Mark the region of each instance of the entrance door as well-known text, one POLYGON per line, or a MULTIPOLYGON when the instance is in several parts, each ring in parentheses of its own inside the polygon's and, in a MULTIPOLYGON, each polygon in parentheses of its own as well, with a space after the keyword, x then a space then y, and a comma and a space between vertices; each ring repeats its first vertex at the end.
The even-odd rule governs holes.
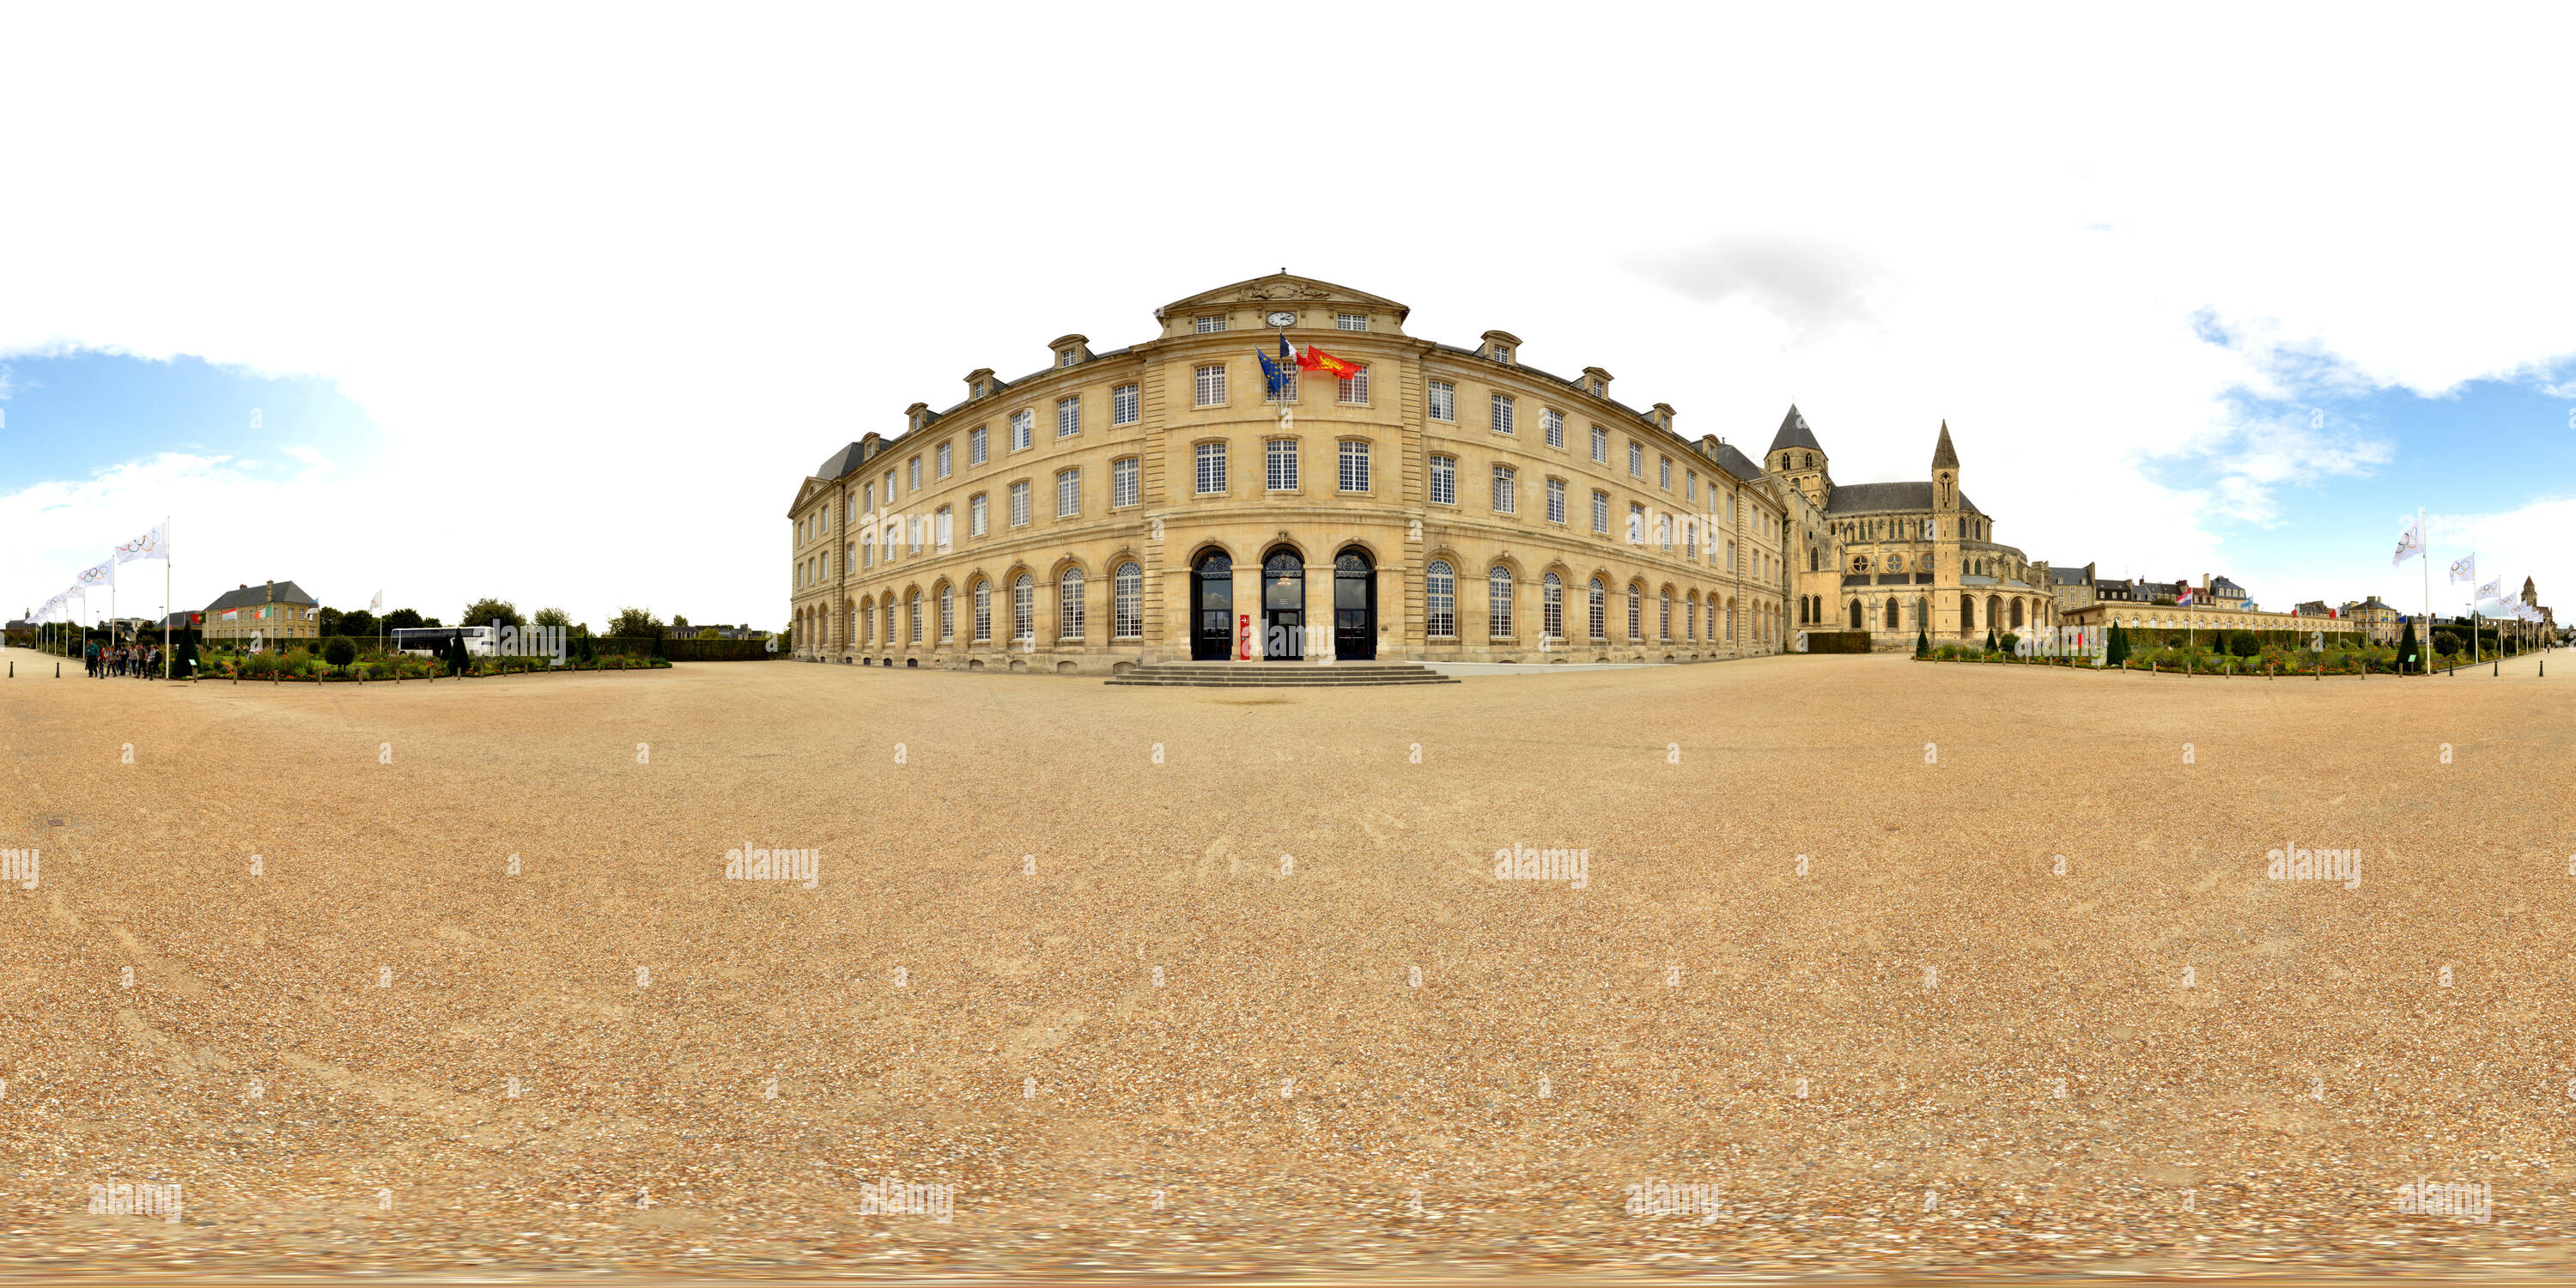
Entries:
POLYGON ((1210 552, 1192 569, 1192 659, 1197 660, 1227 660, 1233 655, 1235 636, 1232 603, 1232 573, 1230 557, 1222 552, 1210 552))
POLYGON ((1301 556, 1293 550, 1281 549, 1268 555, 1261 576, 1265 656, 1269 661, 1303 660, 1304 567, 1301 556))
POLYGON ((1373 660, 1375 655, 1375 585, 1374 572, 1367 555, 1359 550, 1346 550, 1337 557, 1334 582, 1335 655, 1338 660, 1373 660))

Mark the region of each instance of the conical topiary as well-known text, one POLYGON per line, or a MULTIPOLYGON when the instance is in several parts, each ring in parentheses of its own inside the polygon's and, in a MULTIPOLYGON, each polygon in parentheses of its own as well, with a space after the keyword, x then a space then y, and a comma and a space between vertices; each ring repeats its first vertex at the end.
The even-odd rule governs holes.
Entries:
POLYGON ((1928 639, 1928 633, 1926 629, 1919 627, 1917 641, 1914 656, 1919 659, 1929 658, 1931 654, 1931 646, 1928 639))

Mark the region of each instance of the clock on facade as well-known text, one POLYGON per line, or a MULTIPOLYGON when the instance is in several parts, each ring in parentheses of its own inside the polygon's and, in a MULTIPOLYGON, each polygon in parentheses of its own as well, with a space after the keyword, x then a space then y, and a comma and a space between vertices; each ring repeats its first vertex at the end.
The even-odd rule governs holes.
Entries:
POLYGON ((1266 316, 1267 323, 1275 328, 1284 329, 1296 324, 1297 316, 1293 311, 1279 310, 1269 312, 1266 316))

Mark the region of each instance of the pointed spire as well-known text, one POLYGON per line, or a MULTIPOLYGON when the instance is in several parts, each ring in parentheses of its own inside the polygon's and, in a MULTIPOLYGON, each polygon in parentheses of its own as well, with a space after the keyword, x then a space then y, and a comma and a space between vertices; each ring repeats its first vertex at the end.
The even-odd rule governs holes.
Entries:
POLYGON ((1771 445, 1766 451, 1766 456, 1786 448, 1801 448, 1820 452, 1824 451, 1794 403, 1789 409, 1771 445))
POLYGON ((1932 469, 1937 470, 1946 469, 1955 470, 1959 469, 1959 461, 1951 440, 1945 419, 1941 424, 1938 440, 1932 462, 1932 469))

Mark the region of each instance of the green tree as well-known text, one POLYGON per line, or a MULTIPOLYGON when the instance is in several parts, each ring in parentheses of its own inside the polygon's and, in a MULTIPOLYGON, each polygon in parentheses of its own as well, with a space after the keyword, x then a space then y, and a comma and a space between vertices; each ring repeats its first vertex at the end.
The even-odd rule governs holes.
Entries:
POLYGON ((340 616, 339 629, 336 633, 358 639, 371 639, 379 633, 379 623, 371 612, 363 610, 349 610, 340 616))
POLYGON ((537 611, 530 620, 533 626, 570 629, 571 622, 566 611, 558 607, 547 607, 537 611))
POLYGON ((622 607, 617 610, 610 627, 609 634, 616 637, 661 639, 668 629, 662 620, 651 613, 649 608, 622 607))
POLYGON ((1923 627, 1918 627, 1918 638, 1914 655, 1918 659, 1929 658, 1932 653, 1927 631, 1923 627))
POLYGON ((2238 657, 2249 658, 2257 656, 2262 652, 2262 644, 2251 631, 2238 630, 2230 636, 2228 647, 2229 651, 2238 657))
POLYGON ((398 630, 420 628, 427 624, 419 612, 408 607, 387 613, 381 623, 383 634, 398 630))
POLYGON ((2398 657, 2401 667, 2415 667, 2426 669, 2419 661, 2418 639, 2414 623, 2410 620, 2406 625, 2398 649, 2398 657))
POLYGON ((1998 640, 1995 630, 1990 625, 1985 643, 1985 652, 1992 653, 1998 650, 1998 640))
POLYGON ((334 635, 325 642, 323 649, 324 660, 334 666, 347 666, 355 660, 356 648, 353 642, 345 636, 334 635))
POLYGON ((718 640, 722 638, 721 633, 714 628, 710 627, 699 630, 694 638, 704 640, 718 640))
POLYGON ((466 607, 460 621, 467 625, 486 626, 496 621, 505 626, 518 627, 526 625, 525 620, 510 601, 487 597, 473 602, 466 607))
POLYGON ((2110 627, 2107 638, 2104 665, 2112 667, 2123 666, 2129 657, 2129 641, 2125 627, 2115 622, 2110 627))
POLYGON ((344 631, 344 614, 339 610, 327 607, 317 609, 315 616, 318 637, 326 638, 342 635, 344 631))
POLYGON ((673 635, 685 637, 690 630, 690 624, 687 618, 683 615, 674 614, 669 623, 669 630, 673 635))

